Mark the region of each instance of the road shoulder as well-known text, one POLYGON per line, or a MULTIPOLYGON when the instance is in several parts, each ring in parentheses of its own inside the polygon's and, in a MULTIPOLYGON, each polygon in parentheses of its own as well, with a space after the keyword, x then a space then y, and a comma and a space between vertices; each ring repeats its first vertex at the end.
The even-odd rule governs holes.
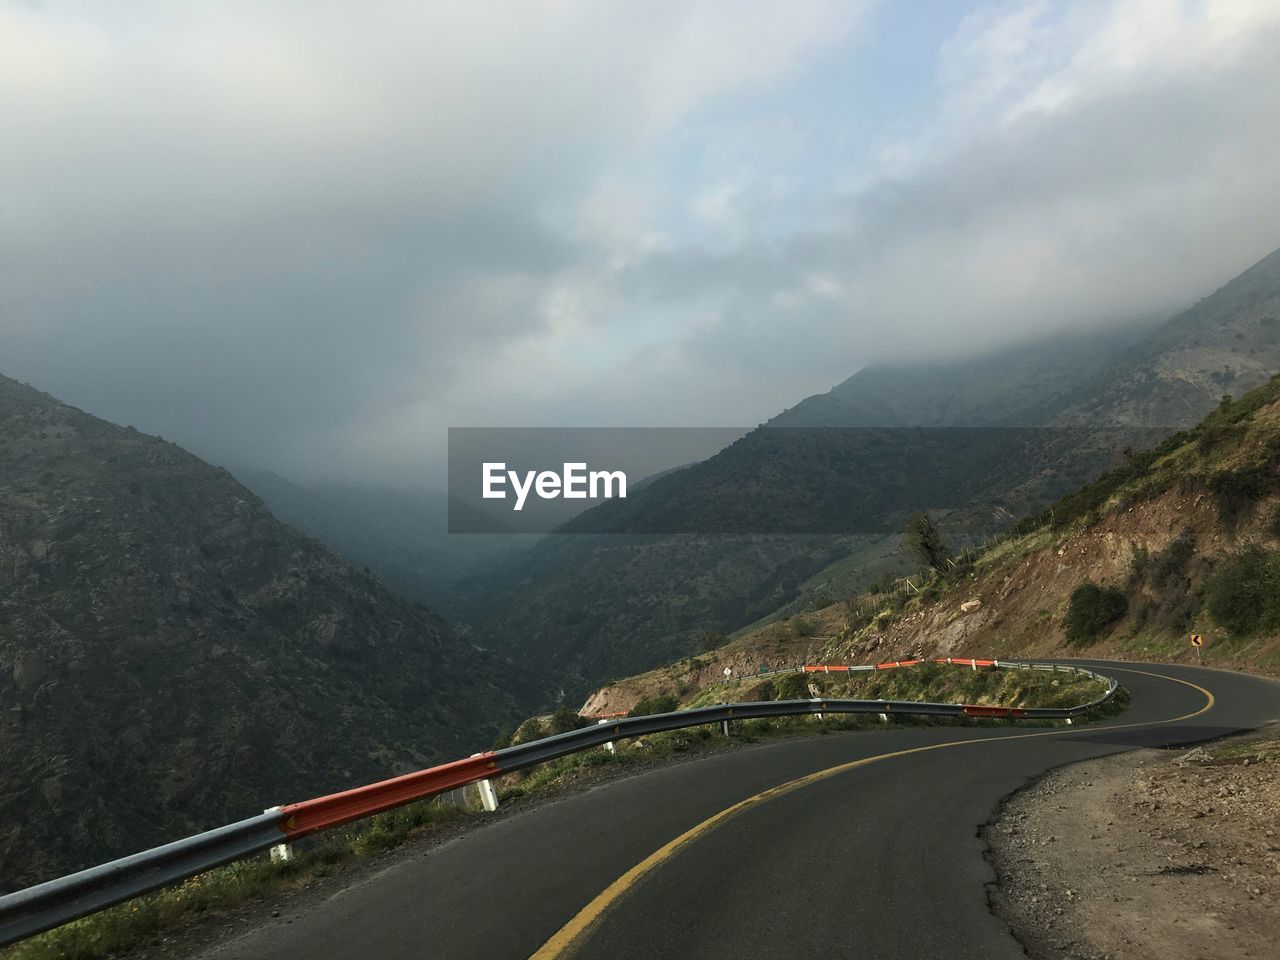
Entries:
POLYGON ((1010 798, 985 834, 998 879, 990 894, 993 909, 1010 926, 1033 960, 1089 958, 1183 960, 1270 956, 1280 936, 1280 731, 1275 728, 1191 751, 1138 751, 1059 769, 1010 798))

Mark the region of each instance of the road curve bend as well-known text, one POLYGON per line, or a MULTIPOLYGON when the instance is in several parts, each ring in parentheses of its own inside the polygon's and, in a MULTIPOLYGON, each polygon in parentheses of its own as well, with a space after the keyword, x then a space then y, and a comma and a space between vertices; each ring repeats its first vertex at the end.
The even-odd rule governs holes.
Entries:
POLYGON ((1248 730, 1280 718, 1280 683, 1245 675, 1184 666, 1080 661, 1121 681, 1133 695, 1131 708, 1110 722, 1076 728, 965 727, 903 728, 770 743, 639 774, 494 822, 200 953, 201 960, 348 960, 361 957, 505 960, 509 958, 715 958, 820 956, 918 960, 922 958, 1023 958, 1024 953, 1005 925, 987 909, 987 887, 994 879, 979 833, 1006 796, 1057 766, 1137 748, 1179 746, 1248 730))

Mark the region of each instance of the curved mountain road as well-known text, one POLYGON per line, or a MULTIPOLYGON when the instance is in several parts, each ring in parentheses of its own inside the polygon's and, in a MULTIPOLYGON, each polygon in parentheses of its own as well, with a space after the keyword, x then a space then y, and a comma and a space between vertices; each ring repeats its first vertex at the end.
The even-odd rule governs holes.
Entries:
POLYGON ((1106 723, 1074 728, 947 727, 891 729, 776 742, 668 767, 611 783, 476 829, 419 857, 403 861, 295 914, 237 937, 201 954, 204 960, 399 958, 722 958, 802 956, 877 958, 1019 958, 1025 955, 1005 925, 988 910, 986 886, 994 880, 979 833, 1006 795, 1057 766, 1140 747, 1175 746, 1247 730, 1280 718, 1280 684, 1250 676, 1181 666, 1088 662, 1128 686, 1134 702, 1124 714, 1106 723))

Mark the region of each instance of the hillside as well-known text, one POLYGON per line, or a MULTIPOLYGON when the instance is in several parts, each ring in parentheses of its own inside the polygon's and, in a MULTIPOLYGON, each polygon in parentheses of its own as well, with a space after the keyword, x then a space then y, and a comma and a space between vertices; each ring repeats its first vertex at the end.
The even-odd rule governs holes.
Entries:
POLYGON ((1158 327, 1118 333, 1059 337, 977 358, 908 368, 866 368, 824 398, 810 398, 772 423, 956 427, 948 447, 922 459, 871 455, 856 442, 843 458, 831 444, 809 443, 822 429, 801 430, 805 449, 780 455, 787 429, 759 430, 707 461, 666 476, 637 498, 588 511, 572 525, 600 536, 555 537, 465 584, 464 614, 520 657, 553 666, 572 692, 697 649, 699 635, 710 629, 730 633, 769 616, 771 610, 823 603, 875 578, 850 567, 850 554, 875 558, 876 572, 901 569, 887 535, 714 537, 715 521, 746 503, 757 517, 775 518, 775 503, 815 506, 806 484, 823 472, 837 481, 830 502, 874 521, 873 531, 891 528, 904 510, 942 508, 939 521, 952 545, 972 543, 1114 466, 1124 445, 1140 450, 1168 432, 1204 416, 1224 393, 1237 396, 1280 368, 1280 342, 1273 319, 1280 316, 1280 258, 1275 253, 1191 308, 1158 327), (985 459, 972 456, 963 433, 974 426, 1003 428, 1019 424, 1076 428, 1077 447, 1046 429, 1049 447, 1032 444, 1012 457, 1003 444, 992 444, 985 459), (946 488, 951 464, 961 462, 976 503, 962 511, 926 498, 946 488), (1128 444, 1106 429, 1133 426, 1147 431, 1145 442, 1128 444), (705 536, 670 535, 691 517, 705 536))
POLYGON ((1266 382, 1280 367, 1280 250, 1277 250, 1118 356, 1063 397, 1051 413, 1054 424, 1104 424, 1185 428, 1194 425, 1226 394, 1237 396, 1266 382))
POLYGON ((452 635, 442 620, 273 518, 261 502, 225 472, 156 437, 107 423, 0 376, 0 703, 0 877, 9 889, 284 803, 487 747, 496 729, 523 711, 495 679, 524 677, 452 635))
POLYGON ((275 517, 317 539, 357 566, 369 568, 398 592, 450 618, 458 617, 458 584, 479 569, 490 566, 528 547, 532 537, 515 535, 451 536, 447 533, 448 507, 446 495, 437 491, 393 489, 295 483, 273 472, 234 466, 232 474, 262 500, 275 517))
POLYGON ((1125 466, 1062 500, 968 562, 963 560, 945 575, 917 576, 915 589, 852 595, 821 609, 748 632, 717 651, 681 661, 603 688, 589 697, 583 712, 598 713, 628 709, 641 699, 666 692, 687 698, 721 678, 726 667, 739 674, 805 661, 872 662, 924 656, 1106 656, 1195 661, 1280 675, 1280 379, 1279 375, 1238 400, 1223 402, 1194 429, 1177 433, 1151 452, 1134 456, 1125 466), (1104 611, 1092 597, 1091 587, 1117 600, 1104 611), (1207 644, 1198 655, 1188 643, 1190 633, 1202 634, 1207 644))

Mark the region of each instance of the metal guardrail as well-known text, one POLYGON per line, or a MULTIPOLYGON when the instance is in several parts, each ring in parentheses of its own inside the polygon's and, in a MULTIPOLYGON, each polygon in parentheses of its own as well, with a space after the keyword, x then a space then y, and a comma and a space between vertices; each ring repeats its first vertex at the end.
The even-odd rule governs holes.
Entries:
MULTIPOLYGON (((1072 708, 1025 708, 901 701, 822 698, 725 704, 647 716, 611 720, 319 798, 267 810, 263 814, 97 866, 0 897, 0 945, 9 944, 248 855, 446 791, 628 738, 708 724, 727 724, 736 720, 824 714, 876 714, 885 716, 964 717, 1027 719, 1075 719, 1111 700, 1119 686, 1115 680, 1076 666, 1022 662, 959 659, 935 661, 964 666, 1048 670, 1091 676, 1109 683, 1105 695, 1072 708)), ((907 666, 921 661, 903 661, 869 666, 824 665, 799 667, 775 673, 840 672, 907 666)))

